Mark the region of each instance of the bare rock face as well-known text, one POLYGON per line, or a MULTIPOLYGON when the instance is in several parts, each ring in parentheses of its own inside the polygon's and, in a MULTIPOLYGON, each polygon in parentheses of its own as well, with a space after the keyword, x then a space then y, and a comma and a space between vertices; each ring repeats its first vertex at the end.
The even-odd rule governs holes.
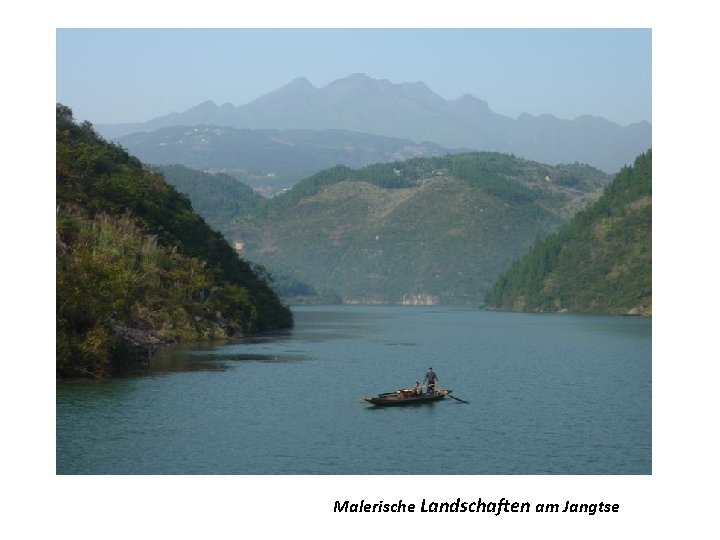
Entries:
POLYGON ((402 296, 401 305, 408 305, 429 306, 436 305, 440 303, 438 297, 433 295, 427 294, 406 294, 402 296))
POLYGON ((110 368, 113 373, 126 373, 146 370, 149 366, 151 359, 162 342, 153 332, 121 325, 113 321, 108 324, 114 339, 111 349, 111 361, 110 368))

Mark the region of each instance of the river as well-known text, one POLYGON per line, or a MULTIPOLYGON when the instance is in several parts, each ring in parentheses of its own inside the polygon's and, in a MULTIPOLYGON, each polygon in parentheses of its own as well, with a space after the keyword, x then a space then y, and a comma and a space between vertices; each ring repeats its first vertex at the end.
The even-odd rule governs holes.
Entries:
POLYGON ((147 375, 97 382, 59 382, 56 387, 56 470, 58 474, 364 474, 368 475, 493 474, 652 474, 651 423, 651 319, 592 315, 499 313, 448 307, 318 306, 294 308, 296 326, 292 331, 232 343, 163 349, 147 375), (432 365, 442 386, 469 404, 450 399, 420 406, 393 408, 370 406, 362 397, 414 385, 432 365))

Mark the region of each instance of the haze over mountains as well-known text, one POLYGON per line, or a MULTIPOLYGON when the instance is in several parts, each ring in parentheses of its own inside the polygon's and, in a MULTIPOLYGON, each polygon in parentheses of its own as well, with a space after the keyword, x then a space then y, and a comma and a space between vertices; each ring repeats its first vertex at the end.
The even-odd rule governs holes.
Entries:
MULTIPOLYGON (((429 141, 450 149, 458 148, 508 153, 549 164, 581 162, 589 164, 609 173, 614 173, 652 145, 650 123, 643 122, 622 126, 599 117, 582 116, 572 120, 560 119, 551 115, 532 116, 524 113, 516 119, 494 113, 486 102, 468 94, 454 100, 445 100, 421 82, 395 84, 385 80, 374 79, 362 74, 354 74, 318 88, 305 79, 300 78, 245 105, 224 104, 219 106, 209 100, 185 111, 162 116, 143 123, 95 125, 96 129, 107 138, 116 140, 132 133, 153 131, 174 126, 219 126, 239 129, 310 130, 343 130, 403 139, 417 143, 429 141)), ((143 150, 136 146, 132 151, 143 159, 143 150)))
POLYGON ((252 187, 265 196, 276 193, 321 170, 340 164, 356 168, 380 162, 400 161, 417 156, 441 156, 451 152, 444 147, 430 143, 415 143, 409 140, 342 130, 306 130, 246 129, 202 125, 198 126, 176 126, 161 128, 152 132, 139 132, 118 138, 117 142, 146 163, 161 165, 182 165, 207 172, 227 174, 252 187))

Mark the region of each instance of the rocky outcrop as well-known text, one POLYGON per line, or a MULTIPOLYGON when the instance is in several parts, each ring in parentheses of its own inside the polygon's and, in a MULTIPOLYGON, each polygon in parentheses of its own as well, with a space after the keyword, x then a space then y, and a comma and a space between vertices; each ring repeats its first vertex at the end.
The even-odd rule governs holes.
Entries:
POLYGON ((109 328, 112 334, 112 343, 110 353, 110 367, 112 374, 116 374, 141 371, 146 370, 149 366, 151 358, 163 342, 153 332, 129 327, 110 321, 109 328))
POLYGON ((427 294, 404 294, 401 301, 401 305, 418 305, 425 306, 436 305, 440 303, 438 297, 433 295, 427 294))

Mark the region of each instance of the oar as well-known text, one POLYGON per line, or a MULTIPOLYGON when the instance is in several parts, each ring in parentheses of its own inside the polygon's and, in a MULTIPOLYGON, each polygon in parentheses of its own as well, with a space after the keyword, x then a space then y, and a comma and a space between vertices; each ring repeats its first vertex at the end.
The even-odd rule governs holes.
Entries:
POLYGON ((470 404, 469 402, 456 397, 449 394, 447 396, 458 401, 466 404, 470 404))

